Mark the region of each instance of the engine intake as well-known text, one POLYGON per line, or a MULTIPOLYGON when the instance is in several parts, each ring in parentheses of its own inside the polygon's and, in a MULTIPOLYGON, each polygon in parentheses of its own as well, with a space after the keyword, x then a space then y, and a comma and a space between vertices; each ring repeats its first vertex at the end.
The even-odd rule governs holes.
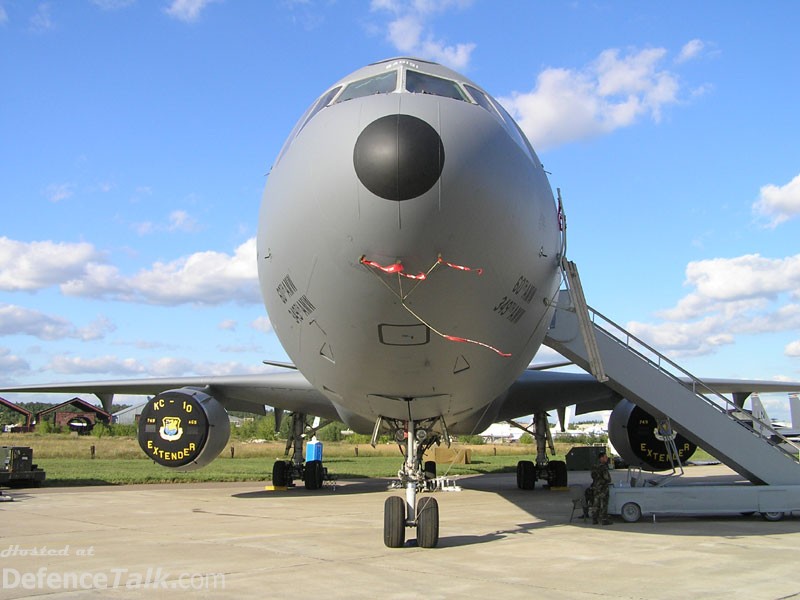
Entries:
MULTIPOLYGON (((663 438, 658 435, 658 419, 626 399, 622 399, 613 410, 609 419, 608 430, 609 440, 621 457, 628 465, 650 471, 662 471, 672 468, 672 462, 678 462, 673 454, 671 463, 669 449, 663 438)), ((697 449, 697 445, 687 439, 678 433, 675 438, 678 458, 682 464, 689 459, 697 449)))
POLYGON ((205 466, 218 456, 228 442, 230 431, 230 424, 227 412, 218 400, 202 391, 190 388, 181 388, 160 393, 146 404, 139 419, 138 439, 140 446, 147 455, 160 465, 182 471, 192 470, 205 466))

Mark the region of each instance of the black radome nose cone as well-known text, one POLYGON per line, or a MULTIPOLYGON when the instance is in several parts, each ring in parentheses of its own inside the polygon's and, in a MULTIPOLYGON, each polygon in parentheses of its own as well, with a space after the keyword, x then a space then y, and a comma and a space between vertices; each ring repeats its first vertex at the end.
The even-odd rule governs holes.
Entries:
POLYGON ((356 141, 353 159, 357 176, 364 186, 374 194, 387 200, 402 201, 418 197, 433 187, 441 175, 445 158, 442 140, 434 128, 424 121, 414 116, 400 114, 382 117, 374 121, 363 130, 356 141))

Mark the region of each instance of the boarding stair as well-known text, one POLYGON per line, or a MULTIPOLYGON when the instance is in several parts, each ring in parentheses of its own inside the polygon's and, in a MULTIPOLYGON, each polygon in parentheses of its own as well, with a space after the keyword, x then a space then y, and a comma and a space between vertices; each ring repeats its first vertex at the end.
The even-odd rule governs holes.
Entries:
POLYGON ((739 407, 620 326, 585 304, 575 264, 564 260, 563 269, 567 286, 557 296, 556 309, 544 343, 596 377, 618 393, 658 418, 669 419, 673 427, 685 437, 755 484, 786 485, 800 484, 800 460, 797 447, 781 435, 767 422, 760 422, 754 417, 741 420, 739 407))

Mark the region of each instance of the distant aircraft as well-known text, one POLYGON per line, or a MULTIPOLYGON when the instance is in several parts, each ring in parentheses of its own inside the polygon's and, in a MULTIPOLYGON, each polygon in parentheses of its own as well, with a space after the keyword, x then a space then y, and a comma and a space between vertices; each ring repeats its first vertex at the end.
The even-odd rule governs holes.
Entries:
MULTIPOLYGON (((770 424, 773 429, 782 436, 790 441, 795 443, 800 442, 800 399, 797 393, 789 393, 791 423, 781 422, 770 418, 758 394, 754 393, 750 396, 753 417, 758 421, 770 424)), ((754 427, 762 436, 770 436, 771 432, 755 423, 754 427)))
MULTIPOLYGON (((581 413, 609 409, 624 412, 623 421, 640 418, 633 404, 589 375, 528 368, 542 343, 553 315, 565 249, 564 218, 538 157, 515 122, 493 97, 470 79, 440 65, 414 58, 397 58, 365 66, 326 89, 297 123, 279 154, 267 180, 260 213, 257 258, 261 291, 273 328, 292 361, 285 373, 216 377, 194 377, 35 385, 7 388, 3 391, 95 393, 108 409, 114 394, 157 394, 142 411, 139 444, 154 461, 170 468, 189 469, 206 465, 224 448, 230 431, 226 409, 264 412, 264 405, 274 406, 279 421, 286 410, 292 413, 291 460, 275 462, 272 480, 280 486, 300 477, 313 490, 323 484, 323 463, 303 458, 303 440, 308 431, 307 414, 343 421, 356 432, 391 433, 407 457, 398 476, 406 496, 389 496, 384 507, 384 543, 390 547, 404 546, 406 527, 415 527, 418 546, 435 547, 440 533, 437 499, 417 494, 426 488, 432 469, 422 461, 425 450, 458 434, 475 434, 498 422, 577 404, 581 413)), ((529 490, 538 476, 555 485, 566 485, 566 465, 558 460, 529 469, 530 460, 518 469, 518 485, 529 490)), ((800 389, 800 385, 750 382, 747 391, 800 389)), ((634 442, 651 440, 653 430, 629 430, 634 442)), ((716 390, 727 392, 724 381, 717 381, 716 390)))

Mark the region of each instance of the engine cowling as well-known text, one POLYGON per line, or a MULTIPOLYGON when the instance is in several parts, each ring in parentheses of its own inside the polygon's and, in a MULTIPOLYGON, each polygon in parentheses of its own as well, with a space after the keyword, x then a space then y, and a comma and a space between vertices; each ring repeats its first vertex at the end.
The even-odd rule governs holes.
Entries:
MULTIPOLYGON (((658 419, 633 403, 626 399, 622 399, 613 410, 610 417, 608 427, 609 440, 621 457, 628 465, 650 471, 662 471, 672 468, 668 446, 658 432, 658 419)), ((689 459, 696 450, 698 446, 677 432, 675 439, 678 457, 682 463, 689 459)))
POLYGON ((140 446, 147 455, 160 465, 182 471, 189 471, 205 466, 218 456, 227 444, 230 434, 230 421, 226 410, 218 400, 202 391, 190 388, 181 388, 160 393, 145 405, 139 420, 138 439, 140 446))

